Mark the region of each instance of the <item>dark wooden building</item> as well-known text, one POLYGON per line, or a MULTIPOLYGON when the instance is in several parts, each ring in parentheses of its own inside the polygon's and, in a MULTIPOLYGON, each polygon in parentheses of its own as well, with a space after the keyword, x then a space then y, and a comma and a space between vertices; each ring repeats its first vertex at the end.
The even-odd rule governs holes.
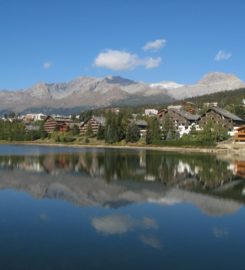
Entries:
POLYGON ((221 125, 231 131, 232 131, 234 127, 238 127, 242 125, 245 121, 236 115, 224 109, 217 107, 210 107, 201 117, 199 122, 199 126, 202 127, 206 125, 210 119, 214 121, 216 123, 221 125))
POLYGON ((245 142, 245 125, 242 126, 237 129, 237 133, 235 135, 235 141, 238 142, 245 142))
POLYGON ((80 133, 83 137, 85 135, 88 130, 89 126, 92 128, 93 135, 97 135, 99 127, 101 126, 105 126, 105 118, 103 117, 97 117, 93 116, 86 121, 80 125, 80 133))
POLYGON ((241 177, 245 178, 245 161, 236 161, 235 164, 235 170, 236 174, 240 176, 241 177))
POLYGON ((44 126, 43 124, 44 129, 47 133, 51 133, 55 131, 64 132, 68 131, 70 127, 71 123, 72 125, 72 121, 71 119, 67 119, 57 118, 50 116, 48 116, 44 121, 44 126))

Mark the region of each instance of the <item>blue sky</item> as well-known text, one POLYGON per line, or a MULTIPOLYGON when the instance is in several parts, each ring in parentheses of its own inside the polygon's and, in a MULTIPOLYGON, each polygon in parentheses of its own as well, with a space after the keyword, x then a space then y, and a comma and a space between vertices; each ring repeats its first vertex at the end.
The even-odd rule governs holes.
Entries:
POLYGON ((42 0, 0 0, 0 89, 19 89, 28 87, 37 82, 58 82, 67 81, 79 76, 89 76, 102 77, 108 75, 118 75, 140 81, 153 82, 166 81, 175 81, 181 83, 193 83, 199 80, 206 73, 214 71, 233 73, 245 81, 245 72, 244 68, 245 58, 245 1, 241 0, 208 0, 204 1, 192 0, 42 0))

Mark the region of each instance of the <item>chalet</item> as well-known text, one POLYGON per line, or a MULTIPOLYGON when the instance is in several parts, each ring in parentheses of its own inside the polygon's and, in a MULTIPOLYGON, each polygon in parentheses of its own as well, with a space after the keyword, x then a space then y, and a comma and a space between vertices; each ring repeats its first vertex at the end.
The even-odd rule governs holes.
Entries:
POLYGON ((182 105, 183 110, 192 114, 195 114, 198 110, 198 109, 195 103, 190 102, 186 101, 184 101, 183 100, 182 105))
POLYGON ((93 134, 96 135, 97 135, 99 127, 101 126, 105 126, 105 118, 103 117, 97 117, 93 116, 86 121, 81 124, 80 129, 80 133, 83 137, 85 135, 87 131, 89 126, 91 126, 93 134))
POLYGON ((179 133, 181 138, 183 134, 188 134, 190 131, 193 125, 197 125, 198 121, 200 118, 200 116, 196 114, 192 114, 181 109, 169 108, 171 109, 164 109, 158 112, 158 119, 161 127, 164 123, 167 117, 173 122, 173 124, 179 133))
POLYGON ((235 161, 235 174, 241 177, 245 178, 245 161, 235 161))
POLYGON ((238 128, 237 127, 237 131, 235 135, 235 141, 238 142, 245 142, 245 125, 242 126, 238 128))
POLYGON ((44 123, 43 127, 44 129, 47 133, 51 133, 55 131, 64 132, 68 131, 70 127, 71 123, 72 125, 73 123, 71 119, 67 119, 57 118, 51 116, 47 116, 45 120, 44 119, 44 123))
POLYGON ((245 121, 236 115, 224 109, 217 107, 210 107, 201 117, 199 122, 199 126, 202 127, 206 125, 210 119, 214 121, 215 123, 220 124, 231 132, 233 131, 235 127, 238 127, 245 123, 245 121))

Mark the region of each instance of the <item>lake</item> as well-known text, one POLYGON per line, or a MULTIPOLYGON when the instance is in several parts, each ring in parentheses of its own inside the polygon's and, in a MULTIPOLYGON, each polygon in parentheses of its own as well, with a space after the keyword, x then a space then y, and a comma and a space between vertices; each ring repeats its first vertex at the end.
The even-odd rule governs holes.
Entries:
POLYGON ((206 154, 180 153, 145 150, 136 150, 54 147, 14 145, 0 145, 0 267, 5 270, 14 269, 41 269, 118 269, 189 269, 244 269, 245 231, 245 161, 240 160, 228 161, 224 158, 206 154))

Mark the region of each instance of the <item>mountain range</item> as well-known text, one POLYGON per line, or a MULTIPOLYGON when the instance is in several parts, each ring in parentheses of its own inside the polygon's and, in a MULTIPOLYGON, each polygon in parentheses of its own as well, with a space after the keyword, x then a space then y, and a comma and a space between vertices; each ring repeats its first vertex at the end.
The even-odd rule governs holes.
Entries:
POLYGON ((0 91, 0 113, 11 111, 20 112, 35 112, 40 111, 48 113, 55 112, 61 113, 65 111, 78 112, 85 109, 112 106, 128 106, 148 104, 164 104, 190 97, 200 96, 227 90, 235 90, 245 87, 245 83, 235 76, 230 74, 215 72, 206 75, 194 85, 185 85, 172 82, 164 82, 148 84, 143 82, 138 82, 117 76, 108 76, 103 78, 83 77, 79 77, 71 81, 63 83, 39 83, 27 89, 16 91, 10 91, 4 90, 0 91))

